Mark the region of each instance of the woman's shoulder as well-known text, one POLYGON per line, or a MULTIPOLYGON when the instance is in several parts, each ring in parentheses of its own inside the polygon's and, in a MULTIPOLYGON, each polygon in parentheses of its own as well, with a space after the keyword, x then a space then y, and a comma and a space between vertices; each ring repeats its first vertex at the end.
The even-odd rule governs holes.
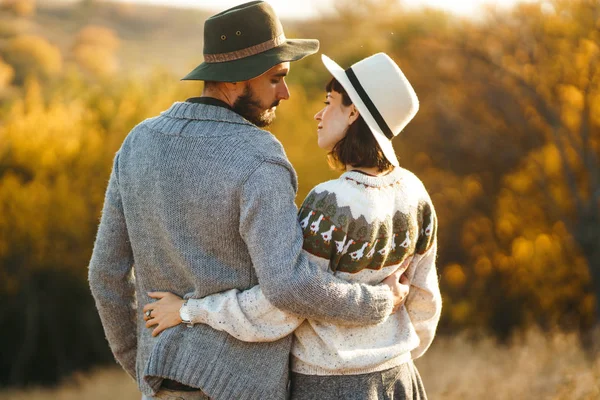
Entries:
POLYGON ((400 182, 402 182, 402 187, 407 191, 414 194, 417 197, 425 200, 430 201, 430 197, 426 187, 422 180, 413 172, 409 170, 404 168, 398 167, 398 175, 400 178, 400 182))
POLYGON ((342 190, 343 182, 340 177, 333 179, 322 182, 313 187, 312 192, 319 193, 328 192, 330 193, 342 190))
POLYGON ((337 198, 343 190, 342 189, 340 183, 339 178, 329 180, 318 184, 311 189, 304 200, 303 205, 304 206, 310 205, 314 203, 318 200, 322 201, 327 200, 330 204, 331 202, 336 203, 337 198))
POLYGON ((399 176, 409 184, 416 186, 423 187, 421 188, 425 189, 424 185, 420 178, 413 172, 405 168, 401 167, 397 167, 396 170, 399 176))

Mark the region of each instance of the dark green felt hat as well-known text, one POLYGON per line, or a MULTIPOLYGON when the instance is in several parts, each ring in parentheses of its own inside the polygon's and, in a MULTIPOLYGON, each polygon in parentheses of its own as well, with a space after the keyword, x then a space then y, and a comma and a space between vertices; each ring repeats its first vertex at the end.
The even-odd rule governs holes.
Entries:
POLYGON ((204 62, 181 80, 196 80, 230 82, 246 81, 261 75, 276 65, 285 62, 298 60, 317 52, 319 48, 319 40, 311 39, 286 39, 282 25, 271 6, 263 1, 253 1, 232 8, 215 15, 206 20, 204 27, 204 62))

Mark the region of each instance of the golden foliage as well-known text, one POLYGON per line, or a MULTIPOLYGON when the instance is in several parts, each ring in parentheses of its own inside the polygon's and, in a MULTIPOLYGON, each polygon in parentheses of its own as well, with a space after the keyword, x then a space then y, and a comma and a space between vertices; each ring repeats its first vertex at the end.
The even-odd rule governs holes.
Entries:
POLYGON ((114 51, 118 49, 120 45, 120 41, 114 31, 106 27, 94 25, 88 25, 80 30, 76 35, 75 46, 82 45, 89 45, 104 48, 110 51, 114 51))
POLYGON ((74 57, 78 64, 86 71, 96 76, 102 77, 114 74, 118 68, 118 62, 113 53, 106 49, 87 45, 77 46, 73 51, 74 57))
POLYGON ((7 16, 0 16, 0 39, 6 39, 14 37, 19 34, 26 32, 30 29, 31 25, 31 21, 22 19, 10 18, 5 17, 7 16))
POLYGON ((447 282, 452 286, 459 288, 463 287, 466 282, 466 276, 462 268, 459 264, 452 264, 446 266, 444 270, 444 276, 447 282))
POLYGON ((0 3, 0 8, 5 9, 10 11, 16 15, 22 17, 29 17, 35 14, 36 8, 36 0, 3 0, 0 3))
POLYGON ((9 40, 3 52, 5 60, 15 69, 15 81, 22 83, 26 77, 31 75, 43 78, 48 78, 57 76, 62 70, 62 56, 60 50, 42 37, 33 35, 21 35, 9 40))
POLYGON ((14 77, 14 70, 11 66, 7 64, 0 57, 0 89, 1 89, 9 85, 12 81, 14 77))
POLYGON ((508 250, 505 254, 514 266, 511 270, 511 281, 514 286, 514 292, 531 296, 538 300, 531 307, 529 319, 536 320, 536 310, 554 323, 559 323, 565 311, 564 304, 573 304, 580 312, 584 310, 591 311, 585 288, 590 278, 586 261, 579 255, 570 235, 562 223, 551 224, 548 218, 550 203, 546 196, 551 195, 556 207, 568 209, 573 207, 572 199, 557 167, 557 150, 550 145, 529 155, 524 164, 523 168, 505 177, 506 188, 499 197, 497 213, 502 222, 498 226, 506 232, 501 235, 509 244, 508 250), (509 222, 506 215, 519 215, 509 222), (543 188, 546 184, 549 190, 545 196, 543 188))
POLYGON ((119 62, 115 53, 119 47, 120 41, 114 31, 102 26, 89 25, 83 28, 76 36, 75 42, 72 52, 75 60, 81 68, 94 76, 101 77, 105 77, 114 74, 118 69, 119 62))
POLYGON ((6 228, 0 231, 1 257, 15 251, 15 247, 5 245, 17 241, 18 245, 28 250, 20 255, 21 261, 30 272, 50 266, 68 269, 77 268, 81 256, 68 251, 76 244, 80 248, 89 248, 85 238, 92 239, 94 229, 80 224, 85 222, 92 223, 96 218, 89 213, 90 205, 98 204, 102 197, 102 190, 91 190, 87 177, 93 174, 102 152, 93 151, 101 145, 100 129, 89 121, 81 104, 55 102, 46 106, 41 96, 41 89, 36 80, 28 84, 24 99, 14 104, 9 117, 0 128, 0 154, 4 155, 5 172, 0 179, 0 225, 6 228), (65 221, 79 221, 79 224, 65 224, 65 221))

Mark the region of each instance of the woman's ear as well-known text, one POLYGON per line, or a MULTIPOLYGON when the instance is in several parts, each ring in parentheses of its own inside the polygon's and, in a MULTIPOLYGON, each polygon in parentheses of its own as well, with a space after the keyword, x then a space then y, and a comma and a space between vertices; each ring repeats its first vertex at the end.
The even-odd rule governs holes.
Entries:
POLYGON ((354 123, 358 118, 360 115, 359 111, 358 110, 353 103, 350 107, 350 112, 348 121, 348 125, 350 125, 354 123))

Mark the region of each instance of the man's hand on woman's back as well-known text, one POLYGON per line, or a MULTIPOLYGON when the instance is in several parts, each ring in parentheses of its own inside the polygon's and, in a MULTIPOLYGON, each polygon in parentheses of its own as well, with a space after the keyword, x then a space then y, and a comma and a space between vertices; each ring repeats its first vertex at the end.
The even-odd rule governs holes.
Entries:
POLYGON ((382 284, 387 285, 391 289, 394 300, 394 305, 393 312, 396 312, 404 303, 409 293, 410 283, 408 278, 404 272, 405 272, 403 268, 399 268, 394 274, 392 274, 382 281, 382 284))

